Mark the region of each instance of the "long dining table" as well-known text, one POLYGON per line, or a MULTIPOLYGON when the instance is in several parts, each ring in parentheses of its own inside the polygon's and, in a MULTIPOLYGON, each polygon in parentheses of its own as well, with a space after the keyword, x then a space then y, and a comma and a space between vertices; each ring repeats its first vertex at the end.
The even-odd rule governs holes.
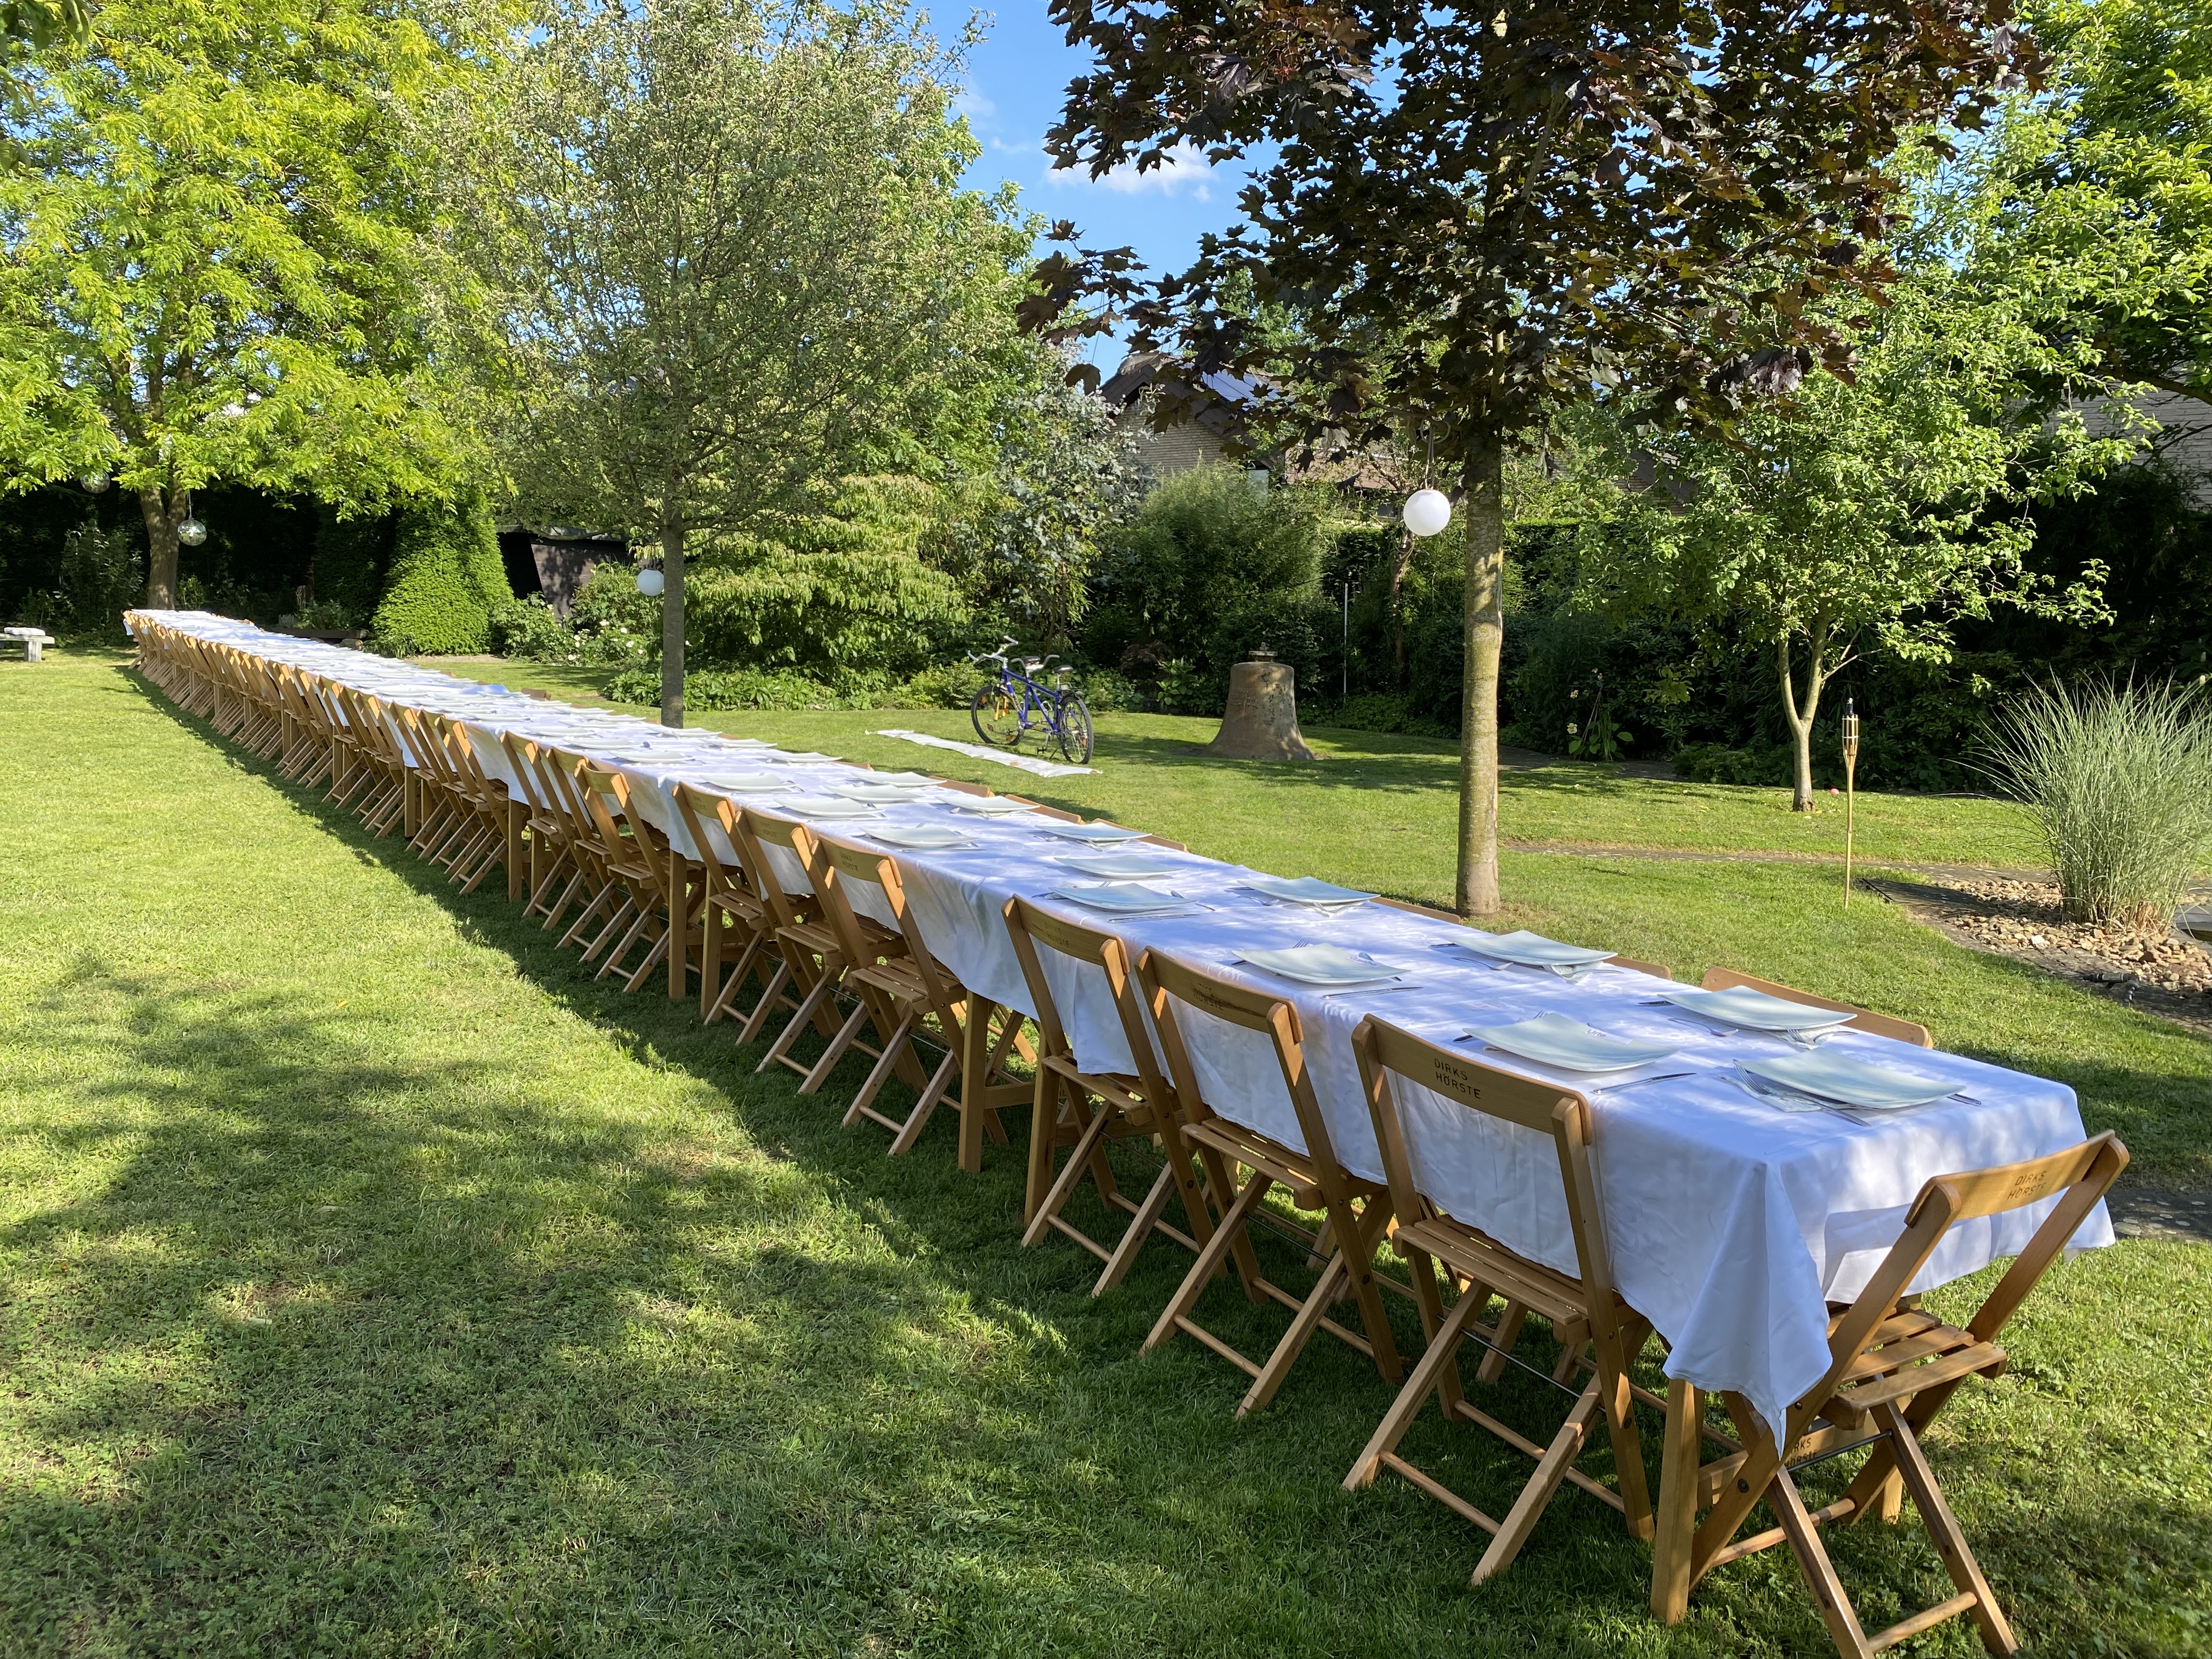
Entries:
MULTIPOLYGON (((1350 1039, 1369 1013, 1589 1100, 1594 1180, 1619 1291, 1664 1339, 1670 1391, 1654 1610, 1679 1618, 1694 1468, 1700 1393, 1737 1393, 1772 1425, 1830 1365, 1826 1307, 1862 1290, 1927 1178, 2025 1159, 2081 1144, 2086 1137, 2075 1093, 2062 1082, 1847 1028, 1823 1046, 1951 1089, 1935 1103, 1901 1111, 1787 1109, 1744 1086, 1741 1061, 1794 1051, 1788 1039, 1721 1025, 1661 999, 1675 982, 1611 962, 1569 975, 1501 962, 1470 948, 1486 938, 1457 921, 1373 902, 1318 908, 1283 898, 1263 872, 1153 842, 1135 848, 1158 870, 1145 884, 1183 902, 1158 913, 1110 915, 1073 896, 1094 879, 1067 861, 1097 853, 1084 838, 1109 833, 1030 811, 982 817, 973 793, 926 787, 863 817, 814 817, 812 828, 853 840, 923 826, 957 832, 958 845, 891 850, 929 947, 978 999, 1034 1013, 1002 910, 1015 894, 1125 939, 1281 998, 1297 1009, 1314 1085, 1340 1162, 1370 1181, 1384 1176, 1350 1039), (1545 1013, 1564 1014, 1607 1035, 1665 1045, 1671 1054, 1600 1079, 1516 1057, 1469 1035, 1545 1013), (1283 976, 1246 960, 1244 953, 1312 943, 1367 953, 1389 980, 1334 990, 1283 976)), ((464 725, 484 770, 520 797, 536 786, 508 765, 501 734, 577 750, 625 775, 631 804, 683 856, 735 861, 730 848, 695 847, 672 793, 679 782, 786 817, 851 810, 832 790, 884 775, 823 756, 546 700, 204 613, 144 611, 130 620, 258 655, 464 725)), ((1514 1250, 1571 1275, 1577 1267, 1550 1142, 1402 1085, 1422 1188, 1514 1250)), ((1189 1009, 1186 1033, 1200 1086, 1216 1111, 1296 1148, 1304 1142, 1266 1039, 1189 1009)), ((1043 963, 1081 1066, 1101 1073, 1134 1069, 1103 976, 1047 951, 1043 963)), ((1923 1292, 2018 1252, 2051 1208, 2048 1202, 1956 1227, 1909 1290, 1923 1292)), ((2076 1250, 2112 1243, 2112 1223, 2100 1202, 2072 1240, 2076 1250)), ((775 873, 789 891, 806 889, 806 872, 786 854, 775 873)), ((963 1126, 963 1164, 980 1168, 981 1123, 963 1126)))

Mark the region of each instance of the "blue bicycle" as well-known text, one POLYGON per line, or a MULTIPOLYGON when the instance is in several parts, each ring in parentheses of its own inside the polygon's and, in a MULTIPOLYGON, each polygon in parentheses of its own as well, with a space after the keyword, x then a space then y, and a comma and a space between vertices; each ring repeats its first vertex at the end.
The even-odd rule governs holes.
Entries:
POLYGON ((1091 713, 1080 691, 1069 684, 1070 670, 1064 665, 1052 670, 1054 684, 1047 686, 1036 678, 1057 661, 1056 657, 1024 658, 1017 670, 1008 654, 1016 641, 1008 635, 994 652, 968 654, 970 664, 996 665, 997 678, 977 690, 971 702, 971 720, 981 740, 994 746, 1016 748, 1035 726, 1049 737, 1069 763, 1088 765, 1093 755, 1094 735, 1091 713))

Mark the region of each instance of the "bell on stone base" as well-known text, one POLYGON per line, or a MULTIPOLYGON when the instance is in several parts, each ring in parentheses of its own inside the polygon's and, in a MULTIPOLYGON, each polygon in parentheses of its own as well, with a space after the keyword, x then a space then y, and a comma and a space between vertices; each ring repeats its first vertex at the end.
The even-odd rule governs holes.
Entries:
POLYGON ((1257 659, 1233 665, 1224 719, 1213 741, 1201 752, 1223 757, 1282 760, 1312 760, 1319 757, 1303 738, 1298 728, 1295 702, 1295 669, 1262 651, 1255 653, 1257 659))

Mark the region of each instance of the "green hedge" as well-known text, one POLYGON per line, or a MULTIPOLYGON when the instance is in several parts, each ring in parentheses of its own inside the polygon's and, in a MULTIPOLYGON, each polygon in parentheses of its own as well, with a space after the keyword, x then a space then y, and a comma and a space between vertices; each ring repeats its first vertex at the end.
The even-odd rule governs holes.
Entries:
POLYGON ((512 600, 489 504, 471 496, 452 505, 426 504, 401 511, 393 543, 388 584, 374 613, 372 630, 378 646, 397 654, 462 654, 483 653, 490 649, 492 614, 512 600))

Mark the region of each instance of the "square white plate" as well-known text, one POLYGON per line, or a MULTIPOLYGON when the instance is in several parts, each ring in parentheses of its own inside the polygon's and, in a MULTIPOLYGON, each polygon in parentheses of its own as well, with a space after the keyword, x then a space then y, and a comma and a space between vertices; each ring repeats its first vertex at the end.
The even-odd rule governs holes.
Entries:
POLYGON ((1269 876, 1255 876, 1243 883, 1243 886, 1279 901, 1330 909, 1342 908, 1363 903, 1375 897, 1375 894, 1344 888, 1311 877, 1288 879, 1269 876))
POLYGON ((1950 1084, 1922 1079, 1839 1054, 1820 1051, 1781 1056, 1741 1059, 1740 1069, 1786 1087, 1850 1106, 1875 1109, 1895 1109, 1926 1104, 1955 1091, 1950 1084))
POLYGON ((704 780, 703 787, 735 793, 772 793, 788 787, 789 779, 771 774, 763 773, 744 773, 714 776, 704 780))
POLYGON ((1714 992, 1686 988, 1660 991, 1660 996, 1676 1006, 1722 1024, 1750 1030, 1797 1033, 1832 1030, 1849 1022, 1851 1015, 1773 997, 1743 987, 1714 992))
POLYGON ((975 845, 969 836, 957 830, 933 825, 888 826, 866 832, 870 839, 908 850, 940 850, 970 848, 975 845))
POLYGON ((1103 845, 1142 839, 1148 833, 1103 823, 1070 823, 1055 820, 1043 820, 1032 826, 1047 833, 1068 839, 1103 845))
POLYGON ((1560 969, 1589 967, 1612 958, 1613 951, 1565 945, 1522 929, 1504 936, 1469 928, 1454 936, 1452 942, 1474 953, 1522 965, 1560 969))
POLYGON ((1402 970, 1395 965, 1332 945, 1311 942, 1285 949, 1257 949, 1239 951, 1239 960, 1299 982, 1330 987, 1373 983, 1397 977, 1402 970))
POLYGON ((1505 1026, 1470 1028, 1469 1034, 1494 1048, 1522 1058, 1577 1072, 1601 1073, 1627 1069, 1669 1056, 1679 1051, 1674 1045, 1624 1040, 1595 1030, 1580 1022, 1558 1012, 1547 1012, 1505 1026))
POLYGON ((1103 854, 1054 856, 1052 862, 1086 874, 1111 880, 1140 880, 1174 874, 1188 868, 1162 859, 1133 854, 1103 854))
POLYGON ((828 793, 849 799, 886 804, 904 804, 921 799, 925 792, 908 787, 868 782, 831 785, 828 793))
POLYGON ((895 773, 871 773, 868 777, 872 782, 886 785, 900 785, 915 788, 934 787, 939 781, 929 775, 910 771, 895 773))
POLYGON ((775 750, 763 750, 757 757, 767 763, 791 766, 814 766, 841 763, 836 757, 812 752, 793 754, 775 750))
POLYGON ((1111 881, 1095 884, 1060 886, 1050 890, 1049 896, 1069 900, 1097 908, 1123 914, 1139 914, 1188 908, 1190 901, 1178 894, 1160 892, 1133 882, 1111 881))
POLYGON ((972 815, 990 817, 1006 817, 1031 812, 1035 809, 1030 804, 1002 797, 966 797, 952 804, 952 810, 972 815))
POLYGON ((874 805, 830 797, 787 797, 778 799, 775 805, 793 816, 807 819, 841 820, 878 817, 881 815, 874 805))

